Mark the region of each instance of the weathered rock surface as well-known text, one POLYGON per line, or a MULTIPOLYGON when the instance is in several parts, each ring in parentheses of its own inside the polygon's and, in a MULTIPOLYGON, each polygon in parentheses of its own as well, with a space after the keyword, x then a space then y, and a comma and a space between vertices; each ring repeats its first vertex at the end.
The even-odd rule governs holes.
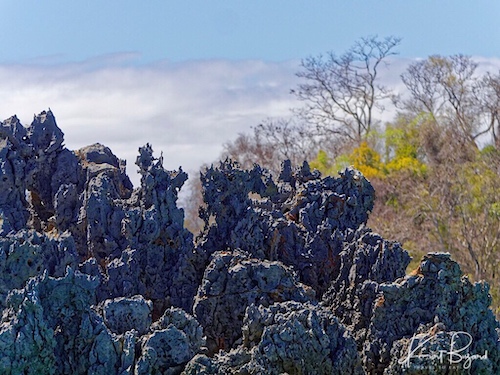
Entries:
MULTIPOLYGON (((42 166, 47 164, 54 167, 54 163, 62 144, 62 132, 55 125, 50 113, 43 112, 35 117, 31 127, 25 128, 15 116, 4 121, 0 127, 0 188, 2 192, 0 196, 0 233, 4 234, 24 228, 30 216, 27 205, 27 191, 29 191, 32 204, 32 216, 46 216, 46 211, 51 209, 52 201, 47 201, 52 185, 52 178, 42 166)), ((56 180, 53 185, 58 185, 56 180)))
MULTIPOLYGON (((419 267, 413 274, 392 283, 387 283, 380 286, 381 293, 373 311, 373 316, 364 346, 365 368, 374 373, 381 373, 390 363, 392 367, 384 373, 391 374, 399 374, 398 360, 404 357, 405 344, 416 334, 432 330, 436 333, 442 330, 448 338, 453 332, 465 332, 471 339, 468 349, 471 355, 482 355, 488 351, 488 360, 475 362, 476 369, 492 369, 494 374, 500 370, 500 357, 499 324, 489 307, 491 303, 488 286, 484 283, 471 284, 467 277, 463 276, 458 264, 450 259, 450 255, 441 253, 429 253, 422 261, 419 267), (394 342, 399 341, 393 350, 394 342)), ((442 344, 446 337, 440 339, 430 336, 442 344)), ((465 361, 459 361, 463 365, 465 361)))
POLYGON ((10 291, 14 289, 22 289, 30 278, 46 272, 51 276, 60 277, 64 275, 68 266, 74 269, 78 266, 78 258, 73 238, 67 233, 57 236, 53 236, 31 230, 24 229, 17 232, 11 232, 4 236, 0 237, 0 309, 5 306, 5 299, 10 291))
POLYGON ((138 295, 130 298, 121 297, 103 301, 100 305, 99 311, 103 317, 106 325, 114 334, 124 334, 128 331, 136 330, 140 335, 144 335, 149 329, 152 323, 152 302, 147 300, 142 296, 138 295))
POLYGON ((365 227, 374 199, 373 187, 359 172, 348 168, 337 178, 324 177, 305 163, 298 169, 284 161, 281 174, 274 177, 258 166, 246 171, 229 159, 201 173, 205 206, 199 211, 206 227, 196 240, 184 226, 184 212, 177 205, 178 194, 188 176, 182 171, 166 171, 149 144, 139 149, 138 164, 142 184, 134 189, 125 172, 125 164, 105 146, 97 143, 72 152, 63 146, 63 134, 50 110, 37 115, 29 127, 24 127, 15 116, 0 124, 0 373, 5 374, 321 374, 395 374, 478 373, 491 374, 500 373, 500 325, 489 308, 491 298, 486 283, 471 284, 448 254, 429 253, 414 274, 404 275, 410 258, 399 244, 385 240, 365 227), (461 346, 460 354, 452 349, 461 346))
POLYGON ((438 323, 426 330, 426 326, 422 326, 411 338, 403 338, 394 342, 391 352, 392 359, 390 365, 385 370, 384 374, 450 374, 454 375, 463 374, 479 374, 484 375, 496 373, 486 348, 481 354, 472 352, 470 346, 473 342, 472 336, 464 331, 446 331, 443 324, 438 323))
POLYGON ((220 353, 212 358, 202 355, 195 357, 185 369, 184 374, 285 374, 363 374, 361 362, 357 352, 355 342, 330 311, 317 305, 291 301, 287 302, 276 303, 268 307, 252 305, 246 311, 243 328, 243 344, 227 353, 220 353))
MULTIPOLYGON (((159 316, 169 306, 179 306, 189 310, 203 271, 197 270, 192 235, 183 226, 183 211, 176 206, 177 194, 188 176, 183 172, 169 172, 164 169, 160 160, 154 158, 151 146, 142 147, 137 162, 142 176, 141 187, 133 191, 131 182, 125 173, 125 162, 118 159, 107 146, 96 144, 72 152, 63 147, 63 134, 57 126, 52 111, 37 115, 30 127, 24 128, 15 116, 2 123, 0 149, 2 176, 0 180, 0 225, 3 236, 7 237, 27 227, 56 236, 68 231, 69 242, 73 241, 79 258, 73 259, 71 265, 94 258, 96 266, 90 273, 101 278, 97 292, 98 300, 120 297, 130 297, 140 294, 153 301, 155 317, 159 316)), ((69 263, 47 246, 41 246, 47 257, 52 256, 54 265, 40 266, 37 275, 47 268, 51 274, 56 262, 69 263)), ((81 269, 89 271, 89 263, 81 269)), ((36 276, 32 271, 28 276, 36 276)))
MULTIPOLYGON (((111 232, 114 238, 103 242, 102 250, 107 254, 102 285, 99 291, 99 298, 126 296, 141 294, 154 302, 154 315, 157 319, 168 306, 178 306, 188 311, 192 309, 193 299, 201 279, 200 256, 195 252, 191 233, 183 226, 184 215, 182 210, 176 206, 178 192, 187 178, 187 174, 182 171, 170 172, 163 168, 162 161, 154 158, 152 148, 148 145, 141 148, 137 163, 142 175, 140 188, 135 190, 127 200, 110 200, 96 204, 96 211, 100 213, 95 220, 99 223, 105 221, 109 229, 104 231, 102 225, 95 226, 99 239, 105 238, 105 233, 111 232), (108 207, 108 212, 102 212, 108 207)), ((102 181, 96 181, 96 196, 100 199, 106 198, 107 188, 103 193, 102 188, 107 186, 102 181)))
POLYGON ((205 254, 211 254, 215 251, 241 249, 260 259, 278 260, 294 268, 302 282, 312 287, 320 298, 338 272, 339 254, 342 250, 343 230, 357 228, 368 220, 368 213, 373 207, 374 191, 372 185, 357 171, 348 168, 337 178, 329 177, 321 178, 318 171, 311 172, 306 162, 300 169, 293 170, 288 162, 284 162, 281 174, 276 182, 257 165, 249 171, 239 169, 236 163, 226 160, 216 168, 212 167, 202 174, 203 191, 206 208, 201 210, 201 217, 205 222, 205 228, 198 241, 205 254))
POLYGON ((177 308, 168 308, 160 319, 151 326, 151 332, 139 339, 138 343, 140 346, 140 355, 137 361, 134 374, 180 374, 186 365, 205 345, 205 341, 202 328, 196 320, 181 309, 177 308))
POLYGON ((97 280, 68 268, 66 275, 60 278, 54 278, 44 275, 30 279, 24 289, 12 290, 7 299, 7 306, 3 311, 0 327, 0 374, 79 374, 83 373, 104 374, 120 373, 124 370, 121 366, 123 353, 119 350, 120 340, 112 335, 105 325, 101 317, 90 308, 95 302, 95 290, 98 284, 97 280))
POLYGON ((366 228, 359 228, 358 230, 352 231, 346 235, 343 251, 340 253, 339 270, 337 277, 330 285, 330 287, 323 297, 322 303, 333 311, 343 324, 351 330, 360 350, 366 339, 368 329, 372 319, 374 305, 379 296, 381 284, 394 281, 404 276, 406 268, 410 261, 409 255, 398 243, 386 241, 366 228))
POLYGON ((309 287, 298 282, 295 273, 280 262, 254 259, 239 250, 232 252, 218 252, 213 255, 210 263, 205 271, 202 283, 195 298, 194 309, 194 315, 204 328, 210 353, 214 353, 222 349, 229 350, 237 341, 241 341, 242 334, 241 329, 246 308, 254 304, 268 306, 276 302, 289 301, 307 302, 315 299, 314 291, 309 287))

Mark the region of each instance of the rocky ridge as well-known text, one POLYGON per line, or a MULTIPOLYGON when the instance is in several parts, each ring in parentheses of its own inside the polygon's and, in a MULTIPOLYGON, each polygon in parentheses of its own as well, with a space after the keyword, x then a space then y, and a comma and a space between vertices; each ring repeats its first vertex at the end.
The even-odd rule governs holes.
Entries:
POLYGON ((6 374, 285 374, 373 374, 500 373, 500 325, 489 308, 491 301, 486 283, 471 284, 448 254, 429 253, 412 275, 404 274, 411 257, 398 243, 385 240, 365 226, 375 198, 371 184, 357 170, 347 169, 337 177, 323 177, 305 163, 297 169, 285 161, 280 176, 273 176, 258 166, 246 171, 228 159, 200 174, 205 204, 199 213, 206 225, 196 240, 184 226, 184 211, 176 205, 178 194, 188 175, 183 171, 166 171, 150 145, 140 148, 136 164, 141 175, 141 186, 134 189, 125 173, 125 164, 105 146, 97 143, 72 152, 63 146, 63 136, 50 109, 36 116, 29 127, 24 127, 15 116, 0 124, 0 372, 6 374))

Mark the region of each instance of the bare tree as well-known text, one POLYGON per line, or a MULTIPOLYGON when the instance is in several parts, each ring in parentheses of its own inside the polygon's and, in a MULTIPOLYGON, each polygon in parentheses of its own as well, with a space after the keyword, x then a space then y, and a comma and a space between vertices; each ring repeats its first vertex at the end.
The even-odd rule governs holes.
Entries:
POLYGON ((373 114, 375 108, 383 110, 382 101, 390 97, 390 91, 377 83, 380 65, 387 62, 388 57, 397 53, 393 51, 400 43, 401 39, 392 36, 382 39, 375 37, 363 38, 355 43, 353 47, 339 57, 332 52, 324 56, 310 57, 302 61, 302 71, 297 73, 297 77, 305 79, 304 83, 299 84, 297 90, 292 90, 299 100, 304 101, 304 107, 299 110, 300 116, 315 125, 321 134, 330 133, 357 143, 361 143, 372 129, 374 122, 373 114))
POLYGON ((293 165, 300 165, 305 160, 311 160, 316 156, 320 145, 326 144, 327 140, 312 132, 307 125, 294 119, 277 118, 279 119, 267 119, 257 126, 253 128, 253 135, 241 134, 232 142, 226 143, 224 146, 223 158, 228 157, 239 162, 245 168, 252 168, 253 164, 256 163, 276 174, 280 171, 282 160, 290 159, 293 165))
POLYGON ((277 164, 275 157, 274 158, 275 151, 271 144, 264 139, 259 134, 254 131, 254 135, 241 133, 234 141, 230 141, 224 144, 221 159, 225 159, 227 157, 233 160, 238 161, 243 168, 250 169, 256 163, 268 169, 273 171, 279 168, 279 161, 277 164))
POLYGON ((409 65, 406 72, 401 75, 402 80, 411 95, 411 98, 403 102, 403 108, 408 110, 412 113, 417 114, 424 112, 429 113, 434 119, 439 112, 444 102, 443 94, 439 87, 439 70, 435 68, 434 59, 430 58, 426 60, 421 60, 409 65))
POLYGON ((491 129, 492 137, 495 145, 497 149, 500 149, 500 71, 497 75, 493 75, 488 72, 483 78, 481 83, 480 90, 478 90, 478 95, 480 99, 487 126, 487 128, 491 129))
POLYGON ((476 148, 476 139, 491 130, 491 125, 484 121, 483 106, 479 97, 487 81, 481 79, 476 73, 477 63, 473 61, 471 57, 459 54, 447 57, 437 55, 431 56, 425 60, 418 61, 410 65, 405 73, 401 77, 410 94, 410 98, 403 102, 403 107, 414 114, 427 113, 436 124, 443 128, 449 127, 455 136, 463 140, 464 145, 476 148))

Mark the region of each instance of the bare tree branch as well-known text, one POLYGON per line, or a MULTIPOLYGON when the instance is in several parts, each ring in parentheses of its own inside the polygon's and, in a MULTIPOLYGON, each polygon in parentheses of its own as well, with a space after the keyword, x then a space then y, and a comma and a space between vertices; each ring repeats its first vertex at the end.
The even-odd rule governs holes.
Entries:
POLYGON ((395 54, 394 49, 400 44, 401 38, 391 37, 380 39, 376 37, 363 38, 355 43, 353 47, 341 56, 330 53, 326 56, 310 57, 302 61, 302 70, 296 75, 306 81, 291 91, 300 100, 304 102, 304 106, 296 112, 308 122, 316 125, 318 129, 324 133, 334 134, 358 143, 362 142, 371 130, 374 124, 373 113, 374 108, 384 109, 380 101, 391 97, 391 92, 386 88, 376 84, 378 76, 378 70, 381 63, 387 64, 386 58, 395 54))

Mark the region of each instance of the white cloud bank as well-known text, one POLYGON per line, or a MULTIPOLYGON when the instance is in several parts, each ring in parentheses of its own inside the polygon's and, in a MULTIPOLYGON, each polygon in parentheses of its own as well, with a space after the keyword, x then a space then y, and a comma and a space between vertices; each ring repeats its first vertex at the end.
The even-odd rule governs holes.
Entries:
POLYGON ((245 132, 267 117, 286 116, 296 103, 289 91, 295 84, 296 62, 270 63, 259 61, 197 61, 175 64, 164 62, 143 66, 133 66, 123 61, 123 56, 115 56, 76 64, 54 65, 0 65, 0 117, 4 119, 16 114, 25 126, 31 123, 33 114, 49 108, 53 111, 59 126, 65 134, 65 145, 70 149, 77 149, 86 145, 98 142, 110 147, 117 156, 127 160, 128 173, 137 187, 138 179, 134 162, 140 146, 151 143, 157 157, 163 152, 165 168, 176 169, 181 166, 188 171, 197 171, 202 164, 214 162, 221 153, 223 143, 235 138, 238 133, 245 132))
MULTIPOLYGON (((165 168, 176 169, 181 165, 185 171, 197 171, 202 164, 214 162, 221 153, 223 144, 268 117, 288 116, 290 108, 299 104, 288 91, 296 86, 297 80, 294 74, 299 68, 297 61, 274 63, 259 61, 195 61, 180 63, 159 62, 154 64, 138 66, 132 64, 133 55, 112 55, 79 63, 66 64, 0 65, 0 119, 16 114, 25 126, 31 123, 33 114, 49 108, 54 112, 59 126, 65 134, 65 144, 70 149, 77 149, 97 141, 110 147, 117 156, 127 160, 128 173, 137 187, 138 179, 134 162, 140 146, 151 143, 157 157, 163 152, 165 168)), ((388 71, 381 73, 382 83, 397 90, 401 89, 399 74, 403 72, 410 60, 394 59, 388 71)), ((489 70, 495 73, 500 67, 500 59, 476 59, 489 70)))

